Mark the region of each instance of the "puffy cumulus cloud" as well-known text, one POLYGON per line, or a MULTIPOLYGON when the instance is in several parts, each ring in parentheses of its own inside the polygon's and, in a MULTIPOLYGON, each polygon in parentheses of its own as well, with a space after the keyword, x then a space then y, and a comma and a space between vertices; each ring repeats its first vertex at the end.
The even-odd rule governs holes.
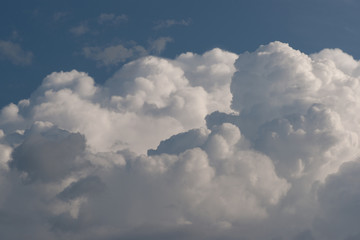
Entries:
MULTIPOLYGON (((193 211, 197 212, 197 209, 204 211, 203 214, 209 214, 211 208, 215 209, 220 208, 218 212, 220 218, 218 223, 222 225, 227 220, 229 226, 234 221, 262 218, 266 216, 266 206, 276 204, 287 191, 290 186, 285 180, 278 177, 275 172, 273 164, 268 157, 250 149, 247 141, 241 138, 240 130, 235 126, 228 123, 214 127, 211 131, 207 129, 197 129, 176 135, 165 141, 160 144, 157 150, 152 152, 153 156, 165 156, 162 154, 177 154, 182 157, 186 157, 186 165, 181 165, 181 169, 189 173, 201 166, 202 172, 197 172, 193 175, 180 174, 184 179, 185 183, 192 187, 201 186, 205 183, 206 190, 190 191, 202 196, 201 192, 208 194, 200 204, 193 211), (187 141, 190 136, 196 141, 187 141), (196 152, 197 158, 193 157, 196 152), (204 177, 200 176, 205 173, 204 177), (173 143, 181 143, 176 145, 173 143)), ((203 213, 196 213, 194 217, 198 217, 203 213)), ((211 213, 215 219, 216 217, 215 212, 211 213)))
POLYGON ((352 162, 344 163, 336 174, 330 175, 327 179, 326 183, 319 188, 319 213, 315 221, 317 233, 324 239, 358 239, 360 232, 357 223, 359 220, 359 213, 360 209, 358 204, 360 200, 360 193, 358 185, 359 184, 360 162, 358 160, 352 162))
MULTIPOLYGON (((136 151, 144 152, 151 147, 155 147, 161 140, 181 131, 205 125, 204 117, 209 113, 207 101, 211 93, 206 92, 201 86, 191 86, 188 79, 184 75, 184 71, 167 60, 154 57, 147 57, 126 65, 107 82, 105 87, 95 86, 93 80, 85 74, 74 71, 66 73, 54 73, 46 77, 42 85, 33 95, 30 99, 30 105, 23 110, 31 119, 41 121, 48 121, 70 131, 77 131, 84 133, 89 143, 94 149, 103 151, 123 149, 127 147, 136 151)), ((18 116, 18 108, 15 104, 11 109, 6 111, 6 116, 14 118, 18 116)), ((24 127, 28 123, 24 120, 24 127)))
POLYGON ((35 122, 31 129, 30 129, 24 133, 24 141, 12 151, 12 160, 9 164, 9 166, 23 173, 24 180, 30 182, 38 180, 46 182, 57 181, 64 178, 81 167, 80 167, 83 163, 76 158, 85 150, 85 138, 78 133, 69 133, 66 131, 53 128, 50 123, 35 122))
MULTIPOLYGON (((184 71, 167 60, 154 57, 147 57, 147 58, 130 63, 114 75, 107 83, 107 85, 112 94, 111 103, 115 107, 121 111, 123 106, 128 109, 132 109, 135 111, 142 109, 149 115, 155 116, 160 118, 170 116, 179 121, 188 129, 198 126, 204 122, 204 117, 208 113, 207 104, 207 92, 201 87, 195 86, 191 86, 188 79, 184 75, 184 71), (118 81, 123 78, 126 81, 118 81), (116 96, 115 93, 121 93, 116 96)), ((174 124, 174 128, 179 124, 174 124)))
POLYGON ((273 120, 264 124, 259 130, 257 138, 255 142, 255 148, 260 150, 265 153, 273 159, 275 159, 279 174, 288 178, 298 178, 304 175, 312 179, 323 180, 330 173, 337 171, 338 167, 345 161, 350 160, 357 151, 358 137, 351 129, 345 129, 338 114, 334 111, 320 104, 314 104, 309 108, 305 114, 295 114, 273 120))
MULTIPOLYGON (((81 146, 84 139, 78 134, 59 129, 48 123, 36 122, 29 131, 24 133, 24 140, 13 152, 10 168, 18 171, 8 171, 6 199, 2 203, 4 217, 24 219, 42 213, 41 217, 32 218, 32 229, 39 239, 64 239, 70 236, 82 239, 111 238, 115 236, 122 237, 132 237, 141 229, 146 235, 147 229, 160 228, 156 234, 176 228, 183 234, 192 236, 195 226, 206 229, 211 228, 221 231, 226 231, 239 224, 251 224, 268 217, 268 210, 279 202, 291 186, 276 174, 271 160, 266 156, 249 149, 249 144, 242 138, 239 130, 236 126, 226 123, 211 129, 190 130, 191 134, 206 135, 201 143, 190 144, 173 154, 160 153, 150 156, 140 155, 127 151, 110 154, 93 154, 81 146), (26 194, 28 204, 19 210, 14 208, 19 201, 9 201, 22 196, 26 194), (107 158, 112 160, 111 167, 102 163, 107 158), (213 144, 217 145, 220 141, 225 150, 218 148, 214 149, 213 144), (122 158, 121 164, 116 164, 116 158, 122 158), (225 154, 220 159, 218 154, 225 154), (43 204, 35 204, 38 200, 43 204), (44 226, 41 221, 48 222, 44 226)), ((32 232, 26 228, 22 235, 11 228, 3 232, 3 236, 22 237, 32 232)), ((183 138, 184 134, 180 134, 171 138, 183 138)), ((2 223, 2 228, 9 224, 2 223)))
POLYGON ((2 108, 0 115, 0 238, 17 239, 32 235, 34 239, 130 239, 143 238, 166 239, 308 239, 317 240, 334 239, 349 240, 358 238, 359 193, 358 188, 359 163, 357 157, 359 153, 360 62, 338 49, 326 49, 318 53, 307 55, 283 43, 275 42, 239 55, 218 49, 214 49, 203 54, 185 53, 173 59, 148 56, 127 63, 102 85, 98 85, 89 75, 77 71, 52 73, 46 77, 41 85, 29 98, 2 108))
POLYGON ((295 178, 303 174, 319 180, 324 180, 327 175, 337 171, 338 167, 344 162, 352 160, 358 151, 359 128, 357 122, 357 113, 359 106, 359 62, 338 49, 333 50, 328 49, 309 56, 291 48, 286 44, 275 42, 260 48, 254 52, 240 55, 235 64, 237 71, 234 75, 231 85, 231 91, 233 95, 232 107, 239 112, 239 117, 235 117, 238 125, 246 137, 253 140, 255 148, 271 157, 277 164, 278 173, 284 176, 295 178))
MULTIPOLYGON (((330 239, 325 233, 327 228, 323 221, 314 219, 323 219, 321 207, 323 190, 317 195, 318 186, 329 186, 327 175, 335 174, 344 163, 353 161, 359 153, 359 120, 358 116, 359 104, 359 61, 338 49, 326 49, 318 53, 307 55, 283 43, 275 42, 261 46, 255 52, 240 54, 235 63, 236 71, 232 79, 230 89, 233 97, 231 107, 239 114, 230 114, 215 112, 207 117, 207 125, 211 126, 220 122, 230 122, 238 126, 255 149, 271 158, 273 162, 278 175, 284 178, 293 185, 280 205, 283 212, 279 218, 280 222, 286 219, 290 223, 289 217, 293 222, 302 223, 302 229, 287 236, 284 230, 283 236, 310 239, 330 239), (321 225, 325 228, 320 231, 317 227, 321 225), (305 219, 313 223, 309 225, 305 219)), ((342 228, 335 239, 343 239, 349 236, 358 236, 356 232, 342 228)))
POLYGON ((70 72, 56 72, 47 76, 39 88, 31 95, 30 99, 23 100, 16 104, 10 104, 1 110, 0 124, 8 140, 14 144, 21 144, 17 139, 21 137, 19 132, 30 128, 34 121, 49 122, 60 128, 74 133, 78 132, 84 135, 90 148, 94 152, 118 151, 127 148, 139 153, 145 153, 148 149, 157 147, 160 141, 180 132, 205 125, 205 116, 215 110, 229 110, 231 97, 227 96, 228 100, 217 103, 213 103, 214 90, 196 83, 192 78, 190 66, 196 61, 198 65, 207 65, 207 61, 212 58, 212 65, 222 65, 228 70, 225 74, 220 68, 218 76, 206 79, 211 82, 220 81, 217 85, 222 88, 231 82, 231 71, 235 71, 232 65, 235 60, 236 55, 218 49, 204 54, 204 57, 188 54, 185 60, 182 56, 174 60, 169 60, 151 56, 142 58, 125 65, 108 80, 104 86, 96 85, 93 79, 85 73, 74 70, 70 72))
MULTIPOLYGON (((129 237, 139 230, 145 231, 152 228, 173 229, 186 233, 192 232, 194 227, 214 229, 218 231, 227 231, 235 226, 243 224, 253 224, 268 217, 268 211, 280 201, 286 193, 290 186, 286 181, 276 175, 273 164, 269 158, 251 150, 245 140, 242 141, 240 132, 236 126, 229 124, 224 124, 212 130, 206 130, 210 132, 201 146, 189 146, 178 154, 155 154, 151 156, 139 155, 126 151, 116 153, 125 159, 125 165, 118 165, 112 168, 95 168, 90 172, 97 175, 81 179, 69 185, 57 195, 58 201, 74 203, 76 200, 81 201, 75 216, 71 214, 72 209, 53 215, 52 228, 60 231, 80 233, 85 231, 90 231, 87 237, 100 238, 111 238, 112 236, 129 237), (221 158, 217 158, 218 149, 214 150, 209 146, 220 139, 224 140, 223 145, 227 147, 226 155, 221 158)), ((183 134, 175 137, 182 138, 183 134)), ((197 133, 202 134, 200 129, 197 133)))
POLYGON ((206 91, 211 93, 208 97, 208 107, 210 112, 216 111, 220 111, 228 113, 235 111, 230 108, 229 102, 232 100, 232 95, 230 92, 230 88, 231 78, 235 70, 234 63, 238 56, 237 54, 221 50, 221 49, 216 48, 201 55, 200 55, 189 52, 181 55, 176 59, 175 64, 183 69, 185 75, 190 81, 192 86, 202 86, 206 91))
MULTIPOLYGON (((325 104, 341 114, 348 116, 355 112, 345 112, 348 108, 349 104, 355 104, 358 99, 356 92, 358 88, 358 74, 356 67, 359 63, 350 56, 338 50, 333 50, 329 49, 309 56, 297 50, 295 50, 286 44, 275 42, 268 45, 260 47, 256 52, 241 54, 235 65, 238 70, 235 74, 231 86, 231 91, 233 95, 233 100, 232 107, 236 110, 240 111, 245 124, 247 124, 249 137, 253 137, 258 127, 265 122, 281 116, 299 112, 304 113, 312 104, 317 103, 325 104), (353 71, 343 71, 344 69, 339 62, 348 62, 353 71), (337 59, 335 62, 333 58, 337 59)), ((344 118, 345 121, 350 118, 344 118)), ((352 110, 356 109, 355 105, 352 110)))

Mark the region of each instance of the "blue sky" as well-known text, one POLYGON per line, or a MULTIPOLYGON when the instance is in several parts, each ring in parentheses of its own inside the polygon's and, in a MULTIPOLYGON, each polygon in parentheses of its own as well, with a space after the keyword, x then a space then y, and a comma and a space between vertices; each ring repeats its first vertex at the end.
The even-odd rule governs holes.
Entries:
POLYGON ((4 106, 10 102, 16 102, 23 98, 27 98, 41 82, 46 75, 54 71, 66 71, 74 69, 87 72, 98 82, 103 82, 109 77, 123 64, 137 57, 125 59, 109 66, 98 66, 94 60, 86 58, 83 53, 83 47, 106 47, 121 44, 129 48, 137 44, 147 49, 151 48, 151 42, 162 37, 170 39, 162 51, 150 51, 149 54, 158 55, 171 58, 188 51, 202 53, 215 47, 238 53, 255 50, 258 46, 276 40, 288 43, 293 47, 307 53, 313 53, 325 48, 340 48, 356 58, 360 58, 360 51, 357 45, 360 39, 360 32, 358 28, 360 4, 356 1, 324 0, 287 1, 283 0, 205 1, 129 1, 91 1, 3 1, 0 11, 1 28, 0 40, 15 43, 23 52, 33 54, 27 63, 12 61, 8 55, 2 53, 0 62, 1 82, 0 105, 4 106), (99 25, 100 14, 111 14, 124 17, 115 24, 111 19, 99 25), (70 30, 83 26, 83 32, 76 34, 70 30))

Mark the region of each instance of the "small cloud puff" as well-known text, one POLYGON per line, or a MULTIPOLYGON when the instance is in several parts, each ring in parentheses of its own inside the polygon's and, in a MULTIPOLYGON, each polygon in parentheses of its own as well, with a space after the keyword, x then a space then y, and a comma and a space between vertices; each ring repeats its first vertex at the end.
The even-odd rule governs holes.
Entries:
POLYGON ((29 65, 32 63, 34 55, 31 51, 27 51, 23 50, 21 46, 18 44, 10 41, 6 41, 0 40, 0 60, 9 60, 12 64, 17 65, 29 65))
POLYGON ((76 26, 72 27, 69 31, 74 35, 78 37, 79 36, 81 36, 90 31, 89 27, 87 22, 83 22, 81 23, 76 26))

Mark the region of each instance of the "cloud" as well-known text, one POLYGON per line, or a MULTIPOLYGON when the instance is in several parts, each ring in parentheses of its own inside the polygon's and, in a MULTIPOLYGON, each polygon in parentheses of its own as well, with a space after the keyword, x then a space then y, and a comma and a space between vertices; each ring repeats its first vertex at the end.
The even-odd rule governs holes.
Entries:
POLYGON ((35 122, 31 129, 25 132, 24 141, 12 151, 12 160, 9 164, 10 167, 24 173, 24 180, 30 182, 38 180, 46 182, 51 181, 56 181, 65 177, 78 169, 81 162, 76 161, 77 156, 83 152, 85 148, 85 141, 84 137, 77 133, 71 133, 52 127, 50 123, 35 122))
POLYGON ((172 27, 173 26, 177 26, 175 25, 182 26, 187 26, 191 23, 191 19, 186 19, 188 20, 183 19, 179 20, 169 19, 165 20, 158 21, 154 27, 155 30, 158 30, 172 27))
POLYGON ((166 47, 166 46, 168 43, 173 41, 173 39, 169 37, 161 37, 150 42, 151 47, 150 48, 150 52, 152 52, 156 54, 160 54, 166 47))
POLYGON ((84 35, 86 33, 90 31, 89 26, 88 28, 88 24, 87 22, 83 22, 78 25, 73 27, 69 30, 73 35, 78 36, 84 35))
POLYGON ((98 19, 98 23, 101 24, 111 23, 112 24, 116 24, 127 21, 128 19, 128 18, 125 14, 117 15, 116 15, 112 13, 103 13, 99 15, 98 19))
POLYGON ((178 154, 192 147, 199 147, 205 144, 207 138, 209 134, 209 133, 208 129, 192 129, 187 132, 181 133, 178 134, 173 136, 166 140, 160 142, 160 143, 156 150, 152 149, 148 150, 148 155, 159 155, 164 153, 169 154, 178 154))
POLYGON ((358 160, 343 164, 337 173, 329 176, 325 184, 320 187, 319 192, 319 213, 315 221, 319 228, 319 232, 324 238, 333 239, 356 239, 360 234, 360 232, 355 222, 359 221, 359 209, 358 204, 360 196, 360 192, 356 185, 359 180, 359 175, 360 165, 358 160))
POLYGON ((104 191, 105 187, 104 183, 101 180, 98 176, 89 176, 72 183, 61 192, 58 195, 59 198, 65 201, 73 200, 79 197, 86 195, 98 194, 104 191))
POLYGON ((256 51, 236 54, 216 48, 202 54, 184 53, 171 60, 147 55, 124 65, 102 85, 96 83, 88 74, 76 71, 50 73, 29 99, 3 107, 0 116, 0 238, 23 238, 30 235, 38 239, 126 239, 145 238, 168 239, 274 239, 349 240, 358 238, 358 198, 359 152, 360 62, 338 49, 325 49, 309 56, 280 41, 258 47, 256 51))
POLYGON ((139 57, 147 54, 147 51, 141 46, 137 45, 130 47, 126 47, 121 44, 111 46, 102 48, 98 47, 83 47, 83 55, 87 58, 94 60, 101 66, 107 66, 116 65, 124 62, 130 59, 139 57))
POLYGON ((53 14, 53 20, 55 21, 59 21, 63 19, 70 14, 67 12, 57 12, 53 14))
MULTIPOLYGON (((95 19, 91 19, 84 21, 73 27, 69 30, 73 35, 78 37, 83 35, 87 33, 91 33, 96 34, 99 32, 95 31, 93 29, 97 29, 100 25, 109 24, 115 25, 124 22, 126 22, 128 18, 125 14, 120 15, 116 15, 112 13, 102 13, 95 19)), ((59 13, 55 13, 53 17, 56 22, 62 18, 63 18, 68 14, 64 12, 57 12, 59 13)))
MULTIPOLYGON (((304 152, 297 156, 294 151, 290 154, 304 161, 313 162, 312 158, 314 154, 313 150, 323 153, 329 151, 328 158, 325 162, 329 164, 327 171, 334 171, 346 158, 343 151, 349 151, 349 158, 355 153, 358 142, 357 126, 345 119, 353 118, 354 110, 358 107, 356 101, 359 63, 348 55, 338 50, 325 50, 319 53, 308 56, 291 48, 285 44, 277 42, 261 47, 254 53, 247 53, 240 56, 235 65, 240 70, 235 73, 231 86, 231 91, 233 95, 232 107, 240 112, 239 123, 240 129, 244 129, 244 135, 260 144, 264 137, 264 130, 273 125, 273 129, 268 131, 269 137, 275 140, 272 144, 284 137, 282 144, 287 144, 293 136, 294 138, 293 146, 300 144, 304 147, 311 141, 316 141, 316 147, 312 146, 304 152), (342 66, 343 61, 348 61, 347 67, 342 66), (352 108, 347 108, 347 104, 354 104, 352 108), (330 164, 335 164, 331 170, 330 164), (328 162, 332 158, 333 163, 328 162)), ((264 151, 263 146, 258 145, 259 150, 264 151)), ((323 174, 317 173, 319 177, 323 174)))
POLYGON ((30 65, 32 62, 33 58, 33 54, 32 52, 23 50, 22 48, 19 44, 11 42, 12 41, 6 41, 0 40, 0 59, 5 60, 9 60, 12 64, 17 65, 30 65))
POLYGON ((87 58, 93 60, 97 62, 98 66, 115 66, 130 60, 139 58, 147 55, 152 54, 158 55, 164 51, 168 43, 173 41, 173 39, 169 37, 161 37, 154 40, 149 41, 149 47, 144 47, 135 43, 125 44, 117 44, 104 47, 84 47, 82 50, 82 54, 87 58))
MULTIPOLYGON (((289 187, 285 180, 277 177, 271 162, 266 156, 253 152, 245 147, 246 142, 242 142, 239 131, 234 125, 226 124, 213 130, 205 140, 204 144, 200 146, 189 146, 184 151, 178 150, 179 154, 175 155, 162 154, 149 157, 142 156, 133 158, 124 156, 127 160, 128 171, 125 175, 129 174, 136 176, 131 185, 133 192, 123 198, 125 205, 133 199, 138 199, 136 204, 131 204, 131 208, 122 212, 127 216, 123 224, 146 225, 154 223, 176 226, 198 224, 203 227, 209 225, 219 229, 227 228, 242 221, 247 224, 267 217, 267 208, 277 203, 286 193, 289 187), (148 200, 138 197, 144 190, 148 196, 148 200), (243 146, 243 150, 239 153, 235 147, 236 143, 243 146), (212 148, 220 144, 227 149, 212 148), (258 164, 266 167, 260 168, 256 165, 258 164), (140 182, 147 182, 146 187, 140 182), (258 159, 252 162, 247 159, 258 159), (152 207, 145 207, 148 203, 152 207), (251 181, 250 176, 254 177, 251 181)), ((184 136, 178 135, 175 140, 179 140, 184 136)), ((110 201, 107 206, 114 205, 110 201)), ((121 188, 127 188, 123 184, 121 188)))

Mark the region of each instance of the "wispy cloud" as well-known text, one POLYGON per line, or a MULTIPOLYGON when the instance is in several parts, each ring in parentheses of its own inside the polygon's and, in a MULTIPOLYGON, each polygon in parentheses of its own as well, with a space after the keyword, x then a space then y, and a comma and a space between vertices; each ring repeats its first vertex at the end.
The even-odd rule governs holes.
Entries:
POLYGON ((173 41, 173 39, 169 37, 160 37, 160 38, 153 40, 150 41, 150 44, 149 51, 156 54, 159 54, 165 50, 166 46, 168 43, 173 41))
POLYGON ((128 47, 122 44, 119 44, 106 47, 84 47, 82 53, 86 58, 91 59, 96 61, 99 66, 107 66, 116 65, 124 62, 130 59, 145 55, 147 54, 147 50, 143 47, 139 45, 128 47))
POLYGON ((70 29, 70 32, 76 36, 80 36, 85 34, 85 33, 89 32, 90 28, 89 30, 88 24, 87 22, 83 22, 78 25, 70 29))
POLYGON ((99 24, 103 24, 107 23, 116 24, 127 21, 128 19, 127 15, 123 14, 119 15, 116 15, 112 13, 102 13, 98 18, 98 22, 99 24))
POLYGON ((176 25, 183 26, 187 26, 191 23, 191 19, 190 18, 186 20, 184 19, 180 20, 176 20, 172 19, 162 20, 158 21, 154 27, 155 30, 157 30, 171 27, 176 25))
POLYGON ((69 13, 67 12, 57 12, 53 14, 53 19, 54 21, 58 21, 66 17, 69 13))
POLYGON ((11 62, 16 65, 30 65, 32 62, 33 58, 33 54, 31 51, 27 51, 23 50, 21 46, 18 44, 10 41, 6 41, 0 40, 0 59, 7 60, 11 62))
MULTIPOLYGON (((103 24, 111 25, 115 25, 124 22, 126 22, 128 19, 127 15, 123 14, 119 15, 116 15, 112 13, 101 13, 97 18, 93 19, 88 19, 76 25, 70 29, 70 32, 76 36, 80 36, 90 32, 93 33, 97 33, 99 29, 100 25, 105 25, 103 24)), ((55 15, 54 16, 54 20, 56 19, 60 19, 67 15, 63 15, 66 13, 60 13, 60 12, 55 15)))
POLYGON ((103 47, 99 46, 85 47, 82 50, 82 55, 89 59, 97 61, 98 66, 115 66, 121 63, 147 55, 151 54, 158 55, 164 51, 168 43, 173 41, 173 39, 169 37, 161 37, 154 40, 150 40, 148 46, 146 47, 137 44, 133 42, 129 44, 125 44, 121 43, 107 46, 103 47))

